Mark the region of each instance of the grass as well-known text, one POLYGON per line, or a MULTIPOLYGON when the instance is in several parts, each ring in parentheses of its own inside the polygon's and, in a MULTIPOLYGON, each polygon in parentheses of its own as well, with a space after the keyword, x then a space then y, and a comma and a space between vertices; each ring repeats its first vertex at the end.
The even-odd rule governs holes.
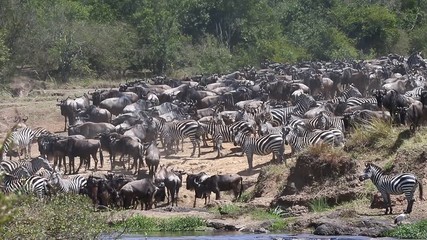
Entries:
POLYGON ((287 230, 290 223, 292 223, 297 218, 293 217, 284 217, 287 213, 279 207, 277 207, 273 209, 264 209, 260 208, 252 209, 249 214, 253 220, 267 220, 271 222, 271 226, 269 228, 270 231, 277 232, 287 230))
POLYGON ((311 201, 310 201, 309 205, 310 211, 315 212, 323 212, 329 210, 331 208, 328 204, 326 198, 322 197, 323 198, 318 198, 311 201))
POLYGON ((141 215, 135 216, 113 224, 108 222, 109 216, 100 212, 94 212, 93 206, 89 198, 85 196, 75 195, 62 195, 54 196, 51 200, 39 200, 34 197, 25 195, 13 199, 13 206, 12 219, 0 217, 3 223, 0 224, 0 239, 74 239, 77 235, 79 239, 92 239, 96 238, 101 234, 108 234, 116 232, 129 233, 162 232, 191 231, 204 229, 206 225, 205 220, 199 217, 184 217, 162 218, 148 217, 141 215))
POLYGON ((15 203, 14 215, 12 220, 0 226, 0 239, 48 239, 52 238, 59 239, 69 239, 77 237, 84 239, 95 238, 101 232, 107 233, 111 231, 104 217, 103 219, 99 213, 94 213, 92 204, 87 197, 75 195, 59 195, 54 197, 48 202, 42 201, 33 197, 24 196, 20 197, 20 201, 15 203))
POLYGON ((358 126, 347 140, 345 148, 346 151, 349 152, 353 151, 359 153, 363 153, 367 151, 381 151, 384 155, 388 154, 391 148, 393 147, 398 136, 398 132, 395 127, 392 126, 387 122, 380 120, 373 120, 371 124, 367 125, 362 125, 358 126))
POLYGON ((186 217, 159 218, 147 217, 142 215, 138 215, 127 219, 117 224, 115 227, 118 231, 121 231, 134 233, 157 232, 167 232, 188 231, 192 231, 199 230, 203 229, 206 225, 205 220, 199 217, 194 217, 190 216, 186 217))
POLYGON ((412 224, 407 224, 401 225, 392 230, 388 231, 384 234, 387 237, 392 237, 402 239, 427 239, 427 220, 423 220, 412 224))

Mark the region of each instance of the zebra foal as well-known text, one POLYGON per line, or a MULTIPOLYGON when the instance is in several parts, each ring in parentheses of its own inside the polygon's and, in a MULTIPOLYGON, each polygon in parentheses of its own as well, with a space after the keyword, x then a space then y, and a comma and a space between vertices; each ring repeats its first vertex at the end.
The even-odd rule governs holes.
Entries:
POLYGON ((413 204, 415 201, 414 194, 418 184, 419 186, 419 196, 420 200, 423 200, 423 191, 421 181, 417 179, 415 175, 407 173, 403 173, 398 175, 393 176, 385 175, 381 168, 372 163, 368 163, 365 165, 365 169, 363 173, 359 178, 360 181, 363 181, 367 179, 371 179, 374 184, 380 192, 384 201, 385 209, 386 207, 385 214, 392 214, 392 209, 390 197, 390 194, 395 195, 405 194, 407 201, 407 207, 404 213, 411 213, 412 211, 413 204))

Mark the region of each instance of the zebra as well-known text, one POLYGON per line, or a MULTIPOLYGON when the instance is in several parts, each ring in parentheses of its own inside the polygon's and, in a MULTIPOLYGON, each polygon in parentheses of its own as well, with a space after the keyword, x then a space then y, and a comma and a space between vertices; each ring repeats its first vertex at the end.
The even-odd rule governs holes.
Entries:
POLYGON ((362 96, 362 95, 358 89, 352 85, 351 84, 342 92, 341 93, 339 97, 336 97, 328 101, 333 104, 338 104, 342 102, 346 102, 350 97, 357 97, 361 98, 362 96))
POLYGON ((18 156, 20 160, 22 154, 24 151, 24 158, 31 157, 31 144, 35 142, 41 135, 49 134, 51 133, 44 128, 40 127, 33 129, 27 127, 18 129, 10 134, 5 140, 3 144, 3 153, 8 154, 12 157, 13 156, 18 156))
POLYGON ((3 182, 3 189, 2 189, 5 194, 13 192, 20 192, 28 194, 35 193, 38 198, 41 199, 46 195, 50 195, 50 189, 51 187, 47 179, 40 176, 29 176, 31 177, 21 179, 11 175, 5 175, 3 182))
POLYGON ((341 131, 331 130, 321 130, 310 132, 309 131, 295 128, 288 127, 290 126, 285 126, 283 130, 283 134, 285 139, 285 143, 291 146, 291 155, 302 150, 309 146, 322 143, 328 144, 333 146, 338 144, 338 142, 343 141, 343 134, 341 131), (337 134, 339 134, 341 140, 337 140, 337 134), (303 130, 302 134, 298 132, 303 130))
POLYGON ((264 122, 266 123, 261 123, 259 128, 259 132, 260 136, 263 136, 269 134, 282 134, 282 132, 283 126, 274 126, 269 122, 264 122))
POLYGON ((178 121, 168 122, 164 124, 164 125, 160 135, 164 139, 166 148, 167 147, 170 151, 173 143, 177 144, 177 149, 179 151, 177 141, 182 140, 182 145, 181 149, 183 152, 183 142, 184 138, 189 138, 192 143, 193 147, 193 151, 190 157, 193 157, 195 153, 197 146, 198 150, 198 157, 200 157, 200 136, 203 131, 201 126, 198 121, 192 120, 182 120, 178 121))
POLYGON ((245 121, 237 121, 229 125, 214 123, 216 122, 212 121, 210 123, 206 125, 206 130, 212 137, 212 139, 214 143, 214 150, 216 146, 217 154, 217 158, 221 157, 222 155, 221 151, 223 142, 233 142, 234 132, 238 130, 247 133, 253 132, 253 129, 251 124, 245 121))
POLYGON ((349 97, 346 102, 348 107, 360 106, 364 104, 370 104, 376 106, 378 105, 377 100, 375 97, 364 98, 358 97, 349 97))
POLYGON ((295 106, 287 107, 283 108, 271 109, 269 113, 265 114, 265 120, 268 121, 272 122, 274 125, 278 126, 282 125, 287 122, 287 119, 291 116, 289 115, 301 116, 312 106, 317 102, 310 96, 306 94, 301 94, 298 98, 296 103, 295 106))
POLYGON ((51 176, 49 182, 53 187, 57 188, 59 192, 68 193, 72 193, 76 194, 80 193, 81 189, 85 187, 87 182, 86 178, 80 175, 76 175, 71 177, 67 179, 62 178, 62 174, 58 172, 54 172, 51 176))
POLYGON ((370 178, 374 184, 380 192, 384 201, 384 205, 386 209, 384 214, 392 214, 392 207, 390 198, 390 194, 395 195, 405 194, 407 201, 407 207, 404 213, 411 213, 414 201, 415 201, 414 196, 418 183, 419 187, 419 196, 420 200, 423 200, 423 192, 421 180, 420 182, 415 175, 407 173, 403 173, 398 175, 393 176, 385 175, 382 169, 378 166, 372 163, 366 163, 365 168, 363 174, 359 178, 360 182, 370 178))
POLYGON ((23 171, 21 170, 27 171, 30 175, 34 175, 36 172, 42 168, 47 169, 45 170, 53 171, 53 170, 47 158, 44 158, 40 156, 39 157, 33 158, 30 161, 20 162, 9 160, 0 162, 1 167, 3 168, 6 173, 11 173, 15 171, 15 173, 20 174, 19 171, 23 171))
POLYGON ((425 91, 424 88, 425 87, 417 87, 409 91, 405 92, 404 96, 406 97, 410 97, 416 100, 420 101, 422 92, 425 91))
MULTIPOLYGON (((256 138, 248 135, 241 131, 236 131, 233 141, 235 146, 239 145, 242 149, 242 151, 246 154, 250 172, 253 168, 253 154, 262 155, 267 155, 273 152, 273 160, 275 160, 275 156, 277 156, 279 162, 283 162, 284 146, 284 140, 281 134, 270 134, 256 138)), ((286 165, 286 158, 285 163, 286 165)))
POLYGON ((306 125, 308 129, 312 129, 329 130, 330 128, 334 128, 338 129, 343 132, 345 128, 344 125, 343 117, 338 116, 338 117, 328 115, 326 111, 322 111, 315 117, 308 120, 306 125))

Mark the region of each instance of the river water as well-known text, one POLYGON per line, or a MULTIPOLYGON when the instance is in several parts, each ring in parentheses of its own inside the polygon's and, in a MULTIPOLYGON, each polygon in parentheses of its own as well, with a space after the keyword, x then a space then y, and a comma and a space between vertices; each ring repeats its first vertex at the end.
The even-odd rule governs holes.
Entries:
POLYGON ((159 233, 139 234, 108 235, 101 236, 99 239, 106 240, 118 239, 127 240, 147 239, 152 240, 158 239, 161 240, 299 240, 303 240, 307 239, 312 240, 365 240, 374 239, 391 240, 395 238, 374 238, 362 236, 321 236, 309 234, 289 235, 291 234, 256 234, 252 233, 230 232, 209 232, 209 233, 201 231, 202 232, 190 232, 168 233, 159 233))

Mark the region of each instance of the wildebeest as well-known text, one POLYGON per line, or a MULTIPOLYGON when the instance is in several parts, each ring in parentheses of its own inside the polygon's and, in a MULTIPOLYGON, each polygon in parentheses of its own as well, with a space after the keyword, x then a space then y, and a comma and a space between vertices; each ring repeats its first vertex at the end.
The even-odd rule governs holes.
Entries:
POLYGON ((106 132, 115 132, 116 130, 115 126, 109 123, 99 123, 88 122, 78 125, 70 126, 68 129, 68 135, 82 135, 89 139, 91 139, 95 138, 100 134, 106 132))
POLYGON ((81 111, 76 115, 83 118, 87 121, 97 123, 103 122, 107 123, 111 122, 112 114, 106 109, 99 108, 94 105, 90 105, 90 106, 85 109, 86 110, 81 111))
POLYGON ((95 164, 94 169, 97 170, 98 163, 97 152, 99 151, 100 155, 101 169, 103 166, 103 156, 101 148, 101 144, 99 140, 93 139, 83 139, 67 138, 67 154, 69 157, 69 171, 71 175, 71 167, 74 173, 78 172, 84 160, 85 162, 85 167, 87 170, 90 166, 90 156, 94 159, 95 164), (80 158, 80 164, 75 172, 74 159, 78 155, 80 158))
POLYGON ((240 175, 236 174, 227 174, 223 175, 214 175, 210 177, 203 181, 198 182, 196 181, 196 192, 199 191, 203 193, 206 192, 214 192, 216 195, 216 200, 220 200, 220 191, 226 191, 233 190, 234 195, 235 199, 241 196, 243 189, 243 179, 240 175))
POLYGON ((103 149, 108 151, 110 156, 111 169, 113 170, 116 164, 115 159, 116 154, 121 154, 119 161, 123 164, 121 165, 126 169, 123 159, 124 155, 128 155, 134 159, 133 165, 128 169, 135 168, 135 172, 139 171, 140 166, 143 165, 143 156, 144 146, 139 141, 139 140, 133 137, 126 136, 115 133, 101 133, 99 136, 101 144, 103 149))
POLYGON ((172 207, 175 204, 177 207, 179 190, 182 185, 182 175, 186 174, 185 172, 181 171, 176 171, 172 169, 167 169, 166 167, 162 166, 161 166, 159 170, 155 173, 154 178, 155 182, 158 184, 164 183, 165 186, 167 190, 167 195, 168 205, 171 201, 172 207))
POLYGON ((135 201, 139 200, 141 204, 141 210, 143 210, 145 205, 145 210, 151 209, 153 204, 153 199, 158 189, 150 179, 141 179, 130 182, 126 184, 120 189, 119 194, 123 202, 123 207, 126 209, 135 203, 135 201))
POLYGON ((64 131, 68 130, 67 129, 67 118, 68 120, 70 125, 73 125, 75 121, 75 117, 78 111, 80 111, 85 109, 90 106, 90 101, 88 95, 84 94, 81 98, 71 99, 68 97, 64 100, 59 101, 57 105, 58 106, 60 107, 61 115, 64 116, 65 120, 64 131))
POLYGON ((159 150, 157 146, 157 142, 155 141, 151 141, 150 143, 146 145, 145 150, 145 161, 148 167, 149 171, 149 175, 152 176, 157 172, 157 169, 160 162, 160 154, 159 150))

